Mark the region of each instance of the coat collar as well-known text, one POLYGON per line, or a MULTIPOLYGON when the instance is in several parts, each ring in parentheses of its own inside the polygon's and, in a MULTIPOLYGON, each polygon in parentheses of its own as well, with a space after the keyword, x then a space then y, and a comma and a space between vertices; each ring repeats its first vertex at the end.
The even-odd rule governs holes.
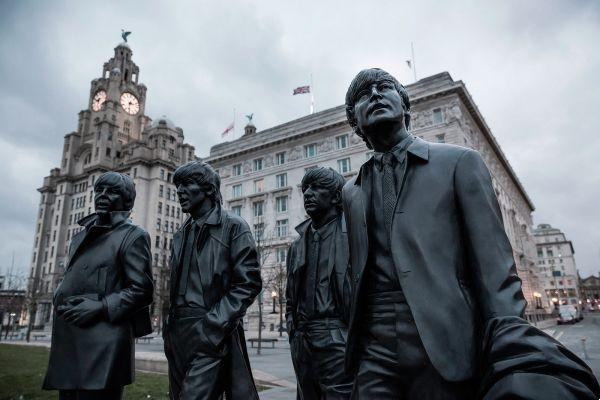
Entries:
MULTIPOLYGON (((429 153, 429 143, 418 137, 414 137, 414 139, 408 147, 406 151, 412 155, 421 159, 426 162, 428 161, 429 153)), ((362 177, 366 172, 366 168, 371 168, 374 162, 374 157, 372 157, 362 165, 356 178, 354 184, 360 186, 362 177)))
POLYGON ((110 212, 110 221, 109 225, 95 225, 99 218, 99 215, 96 213, 91 214, 77 221, 78 225, 88 228, 95 226, 99 228, 112 228, 128 219, 132 211, 128 210, 129 211, 116 211, 110 212))
MULTIPOLYGON (((217 206, 213 207, 209 214, 203 224, 215 226, 221 224, 222 218, 221 208, 218 204, 217 206)), ((190 215, 185 221, 180 230, 181 232, 189 224, 194 222, 194 220, 190 215)))

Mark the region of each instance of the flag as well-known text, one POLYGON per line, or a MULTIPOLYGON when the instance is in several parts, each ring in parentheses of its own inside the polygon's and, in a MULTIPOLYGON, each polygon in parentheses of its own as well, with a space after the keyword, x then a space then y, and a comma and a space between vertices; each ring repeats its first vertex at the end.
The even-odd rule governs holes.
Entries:
POLYGON ((408 66, 408 67, 412 69, 412 64, 411 60, 406 60, 406 62, 408 66))
POLYGON ((221 136, 224 137, 232 131, 234 130, 234 122, 233 122, 222 132, 221 136))
POLYGON ((293 90, 293 95, 310 93, 310 86, 301 86, 293 90))

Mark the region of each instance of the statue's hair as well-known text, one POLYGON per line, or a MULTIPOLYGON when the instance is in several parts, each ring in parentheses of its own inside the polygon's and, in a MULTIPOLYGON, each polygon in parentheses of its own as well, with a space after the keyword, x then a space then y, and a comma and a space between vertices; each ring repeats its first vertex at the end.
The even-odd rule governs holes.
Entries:
POLYGON ((408 94, 404 86, 397 81, 390 73, 378 68, 373 68, 369 69, 365 69, 359 72, 352 81, 347 91, 345 99, 346 111, 347 120, 357 135, 363 139, 369 149, 373 148, 363 133, 358 126, 354 111, 354 106, 357 100, 358 94, 364 89, 377 82, 384 81, 389 81, 393 83, 403 102, 404 114, 404 123, 407 130, 410 126, 410 102, 408 94))
POLYGON ((124 206, 127 211, 132 210, 136 196, 135 184, 133 180, 129 175, 112 171, 108 171, 99 176, 99 177, 94 184, 94 191, 97 192, 100 185, 104 185, 109 187, 118 189, 124 201, 124 206))
POLYGON ((184 180, 192 180, 208 191, 209 188, 213 190, 209 197, 214 201, 215 204, 222 204, 222 197, 220 191, 220 177, 210 165, 201 161, 190 161, 178 167, 174 172, 173 181, 176 186, 179 186, 184 180))
MULTIPOLYGON (((317 167, 307 170, 301 182, 302 193, 312 184, 317 184, 317 185, 325 188, 331 192, 340 192, 340 201, 341 199, 341 191, 346 181, 342 175, 330 167, 317 167)), ((340 202, 337 207, 340 212, 342 209, 342 203, 340 202)))

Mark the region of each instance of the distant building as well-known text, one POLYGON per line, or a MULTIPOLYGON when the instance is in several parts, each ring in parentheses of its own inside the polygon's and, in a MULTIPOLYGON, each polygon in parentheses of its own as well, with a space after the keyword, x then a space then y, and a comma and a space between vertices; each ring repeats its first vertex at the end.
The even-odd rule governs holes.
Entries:
MULTIPOLYGON (((224 205, 246 219, 257 235, 263 237, 263 244, 270 249, 263 272, 265 282, 269 283, 285 261, 287 248, 296 235, 294 227, 306 218, 299 184, 306 170, 316 166, 332 167, 348 178, 356 175, 360 167, 372 154, 347 123, 344 106, 338 106, 258 132, 253 124, 246 126, 244 135, 238 139, 213 146, 206 160, 220 172, 224 205)), ((535 261, 535 245, 532 234, 532 203, 462 81, 454 81, 446 71, 421 80, 406 87, 411 99, 412 133, 432 142, 444 142, 476 149, 481 153, 490 171, 502 213, 506 231, 512 245, 519 275, 523 281, 523 290, 528 303, 528 313, 534 313, 545 302, 545 295, 539 283, 535 261)), ((266 285, 265 293, 277 292, 277 288, 266 285)))
POLYGON ((537 251, 537 261, 544 290, 548 298, 554 305, 563 304, 578 304, 581 299, 578 286, 578 274, 574 256, 575 252, 572 242, 566 238, 565 234, 559 228, 554 228, 548 224, 540 224, 533 230, 536 243, 537 251))
POLYGON ((26 294, 25 290, 18 290, 0 289, 0 326, 5 328, 9 325, 17 324, 21 317, 21 314, 24 307, 26 294))
POLYGON ((579 285, 581 297, 582 302, 590 309, 596 310, 600 310, 600 273, 597 277, 593 275, 586 278, 581 278, 579 285))
POLYGON ((160 306, 166 296, 167 280, 166 267, 174 232, 178 229, 184 218, 176 198, 176 189, 172 182, 172 173, 177 166, 195 158, 194 147, 184 142, 183 130, 165 117, 153 121, 144 114, 147 88, 139 81, 139 67, 131 60, 132 52, 127 43, 121 43, 114 50, 114 56, 102 66, 102 75, 91 82, 88 105, 78 115, 77 130, 65 135, 60 167, 52 169, 39 189, 40 197, 29 276, 28 292, 35 304, 34 326, 40 327, 51 322, 52 294, 62 279, 66 267, 67 253, 71 238, 83 228, 76 222, 93 211, 93 186, 96 178, 106 171, 112 170, 129 174, 135 182, 137 195, 131 219, 149 233, 152 241, 153 273, 156 286, 156 294, 153 312, 157 320, 161 313, 160 306))

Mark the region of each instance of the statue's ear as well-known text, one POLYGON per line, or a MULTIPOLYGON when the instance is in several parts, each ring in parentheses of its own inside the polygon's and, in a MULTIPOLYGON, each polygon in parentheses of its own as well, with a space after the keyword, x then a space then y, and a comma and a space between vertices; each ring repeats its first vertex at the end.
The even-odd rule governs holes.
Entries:
POLYGON ((333 196, 332 197, 332 203, 333 205, 337 205, 341 204, 342 198, 342 192, 340 191, 335 191, 333 196))

